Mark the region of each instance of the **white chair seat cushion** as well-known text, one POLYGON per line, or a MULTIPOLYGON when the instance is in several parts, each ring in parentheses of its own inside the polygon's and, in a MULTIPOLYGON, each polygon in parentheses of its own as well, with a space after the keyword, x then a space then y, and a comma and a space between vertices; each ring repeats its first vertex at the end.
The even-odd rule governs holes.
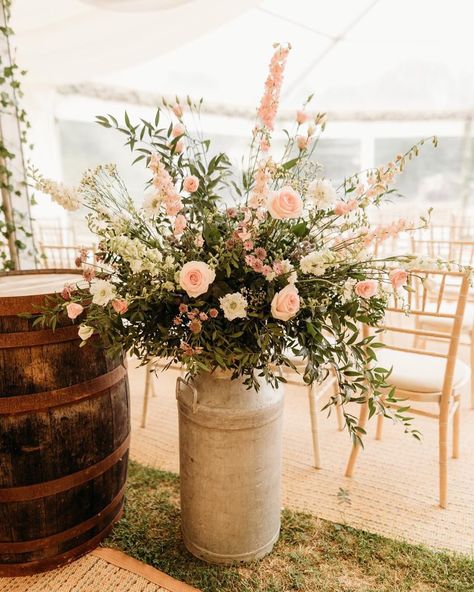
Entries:
MULTIPOLYGON (((408 352, 403 352, 387 349, 378 349, 376 366, 388 369, 393 368, 392 372, 388 378, 387 383, 401 390, 423 393, 439 393, 442 389, 447 360, 432 356, 408 352)), ((470 367, 458 359, 456 365, 453 386, 456 390, 469 380, 470 374, 470 367)))

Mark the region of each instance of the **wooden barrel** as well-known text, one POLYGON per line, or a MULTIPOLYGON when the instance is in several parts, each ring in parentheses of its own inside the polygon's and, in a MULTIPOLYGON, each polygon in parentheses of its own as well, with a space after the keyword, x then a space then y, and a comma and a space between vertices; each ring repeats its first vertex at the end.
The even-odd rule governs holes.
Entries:
POLYGON ((46 274, 39 272, 0 274, 0 576, 18 576, 54 568, 83 554, 98 545, 121 515, 126 481, 130 430, 129 395, 126 371, 122 357, 109 359, 95 338, 85 347, 79 348, 78 327, 65 318, 55 331, 32 326, 32 320, 18 317, 19 313, 36 311, 35 305, 45 303, 45 294, 60 291, 66 281, 77 281, 78 276, 64 270, 47 270, 46 274))

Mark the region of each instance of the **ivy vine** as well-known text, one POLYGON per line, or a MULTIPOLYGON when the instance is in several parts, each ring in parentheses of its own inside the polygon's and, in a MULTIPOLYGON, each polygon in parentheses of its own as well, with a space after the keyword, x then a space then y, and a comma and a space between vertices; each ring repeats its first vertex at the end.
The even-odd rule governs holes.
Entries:
MULTIPOLYGON (((14 32, 10 26, 12 0, 1 0, 1 8, 3 15, 3 22, 0 28, 0 41, 2 48, 0 55, 0 115, 8 115, 16 117, 20 144, 20 149, 15 153, 8 147, 3 136, 0 121, 0 189, 2 198, 0 200, 0 270, 10 270, 18 267, 18 253, 28 247, 24 241, 32 236, 30 225, 29 214, 19 211, 15 207, 15 199, 26 195, 30 205, 34 205, 34 198, 28 196, 26 180, 22 178, 15 180, 13 159, 23 159, 23 146, 33 147, 28 144, 27 133, 30 125, 26 112, 21 106, 20 102, 23 96, 21 81, 27 72, 20 68, 16 62, 13 54, 11 42, 14 32)), ((25 170, 23 161, 16 167, 25 170)))

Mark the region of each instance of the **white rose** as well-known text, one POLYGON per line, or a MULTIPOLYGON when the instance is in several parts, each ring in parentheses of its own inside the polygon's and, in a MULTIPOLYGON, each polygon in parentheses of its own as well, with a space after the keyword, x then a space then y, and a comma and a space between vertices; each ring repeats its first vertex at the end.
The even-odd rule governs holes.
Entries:
POLYGON ((78 336, 84 341, 85 341, 91 337, 94 332, 94 328, 93 327, 82 324, 80 324, 78 332, 78 336))
POLYGON ((325 210, 332 209, 337 199, 336 191, 329 180, 316 179, 309 184, 307 193, 314 205, 318 208, 325 210))
POLYGON ((104 306, 108 304, 115 296, 115 287, 110 282, 101 279, 97 279, 91 284, 90 292, 93 296, 92 302, 100 306, 104 306))
POLYGON ((220 303, 220 306, 224 313, 224 317, 228 320, 233 320, 237 318, 245 318, 247 314, 247 309, 248 303, 245 297, 241 293, 237 292, 238 293, 233 293, 227 294, 219 299, 220 303))

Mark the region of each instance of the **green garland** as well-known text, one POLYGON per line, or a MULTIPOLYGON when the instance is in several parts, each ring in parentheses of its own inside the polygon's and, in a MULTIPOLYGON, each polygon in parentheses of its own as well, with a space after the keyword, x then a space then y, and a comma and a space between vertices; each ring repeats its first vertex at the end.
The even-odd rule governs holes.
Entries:
MULTIPOLYGON (((22 146, 28 145, 27 130, 31 127, 26 113, 19 103, 23 95, 21 80, 26 74, 26 70, 21 70, 16 63, 12 54, 10 41, 15 32, 10 28, 11 8, 12 0, 1 0, 1 8, 3 12, 5 26, 0 26, 0 33, 3 37, 3 41, 8 49, 8 56, 0 55, 0 106, 2 113, 14 113, 18 122, 19 134, 21 144, 20 153, 16 154, 9 150, 0 131, 0 189, 3 199, 0 200, 0 270, 10 270, 18 267, 18 252, 27 248, 24 240, 33 236, 29 227, 29 213, 25 213, 15 210, 11 197, 21 197, 27 190, 25 180, 15 181, 13 170, 13 159, 18 158, 23 159, 22 146)), ((27 195, 30 205, 34 205, 34 198, 27 195)))

